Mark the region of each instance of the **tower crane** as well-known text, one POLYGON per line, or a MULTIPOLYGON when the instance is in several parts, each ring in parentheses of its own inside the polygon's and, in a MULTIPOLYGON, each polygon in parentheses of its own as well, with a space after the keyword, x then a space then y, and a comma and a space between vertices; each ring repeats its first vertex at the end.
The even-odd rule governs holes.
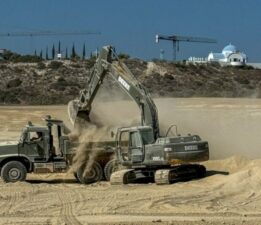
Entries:
POLYGON ((216 43, 217 41, 215 39, 199 37, 183 36, 174 35, 170 36, 156 34, 156 43, 159 43, 159 40, 163 40, 172 41, 173 45, 173 61, 176 61, 177 51, 179 51, 179 42, 190 42, 207 43, 216 43))
POLYGON ((57 31, 40 31, 38 32, 14 32, 4 33, 0 33, 0 37, 23 37, 27 36, 31 37, 40 36, 61 36, 65 35, 69 36, 70 35, 101 35, 101 32, 82 31, 65 31, 61 32, 57 31))

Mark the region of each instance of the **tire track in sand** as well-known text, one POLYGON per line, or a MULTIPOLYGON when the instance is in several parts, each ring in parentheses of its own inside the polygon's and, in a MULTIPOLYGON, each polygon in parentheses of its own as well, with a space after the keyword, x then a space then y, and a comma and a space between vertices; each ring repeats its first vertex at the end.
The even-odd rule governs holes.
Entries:
POLYGON ((60 218, 65 224, 81 225, 81 224, 77 219, 73 212, 72 201, 72 195, 75 193, 71 191, 67 191, 62 193, 57 193, 58 195, 58 197, 61 203, 60 218))
POLYGON ((11 214, 13 208, 15 207, 21 193, 20 193, 16 191, 13 190, 9 192, 7 196, 6 194, 6 201, 2 204, 5 206, 1 207, 1 215, 6 215, 11 214))

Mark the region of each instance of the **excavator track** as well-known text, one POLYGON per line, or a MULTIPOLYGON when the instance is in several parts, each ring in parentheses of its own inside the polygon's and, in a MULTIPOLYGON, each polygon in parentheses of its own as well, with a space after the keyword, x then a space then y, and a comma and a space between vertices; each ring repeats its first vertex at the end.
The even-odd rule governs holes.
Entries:
POLYGON ((185 165, 182 165, 176 166, 172 168, 168 169, 161 169, 156 171, 155 174, 155 183, 159 185, 164 184, 170 184, 179 181, 184 181, 201 178, 205 176, 206 172, 206 168, 202 165, 196 164, 189 164, 185 165))
POLYGON ((112 174, 110 178, 110 184, 112 185, 116 185, 127 184, 132 182, 136 179, 135 170, 133 169, 124 169, 126 170, 122 170, 112 173, 112 174))

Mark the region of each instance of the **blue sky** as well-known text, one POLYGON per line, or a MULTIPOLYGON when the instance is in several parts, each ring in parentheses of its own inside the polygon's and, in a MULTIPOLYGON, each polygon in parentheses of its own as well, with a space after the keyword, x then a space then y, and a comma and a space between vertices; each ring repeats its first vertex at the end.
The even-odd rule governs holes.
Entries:
POLYGON ((257 0, 248 1, 244 0, 149 0, 73 0, 0 0, 1 19, 0 24, 0 33, 28 31, 79 31, 83 30, 100 31, 102 35, 76 36, 63 36, 15 38, 7 37, 0 37, 0 48, 6 48, 21 53, 31 53, 35 50, 45 50, 46 46, 52 47, 53 43, 57 44, 60 39, 64 50, 66 45, 70 50, 73 42, 80 54, 85 41, 88 54, 97 48, 107 44, 113 44, 119 52, 126 52, 132 56, 149 60, 153 58, 159 58, 160 49, 164 50, 166 59, 172 59, 172 46, 170 42, 155 43, 155 33, 170 35, 174 34, 183 35, 215 38, 219 42, 215 44, 203 44, 181 43, 177 59, 186 59, 190 56, 204 57, 211 51, 220 52, 225 45, 232 43, 248 55, 249 61, 256 62, 261 62, 261 46, 260 42, 261 36, 261 1, 257 0))

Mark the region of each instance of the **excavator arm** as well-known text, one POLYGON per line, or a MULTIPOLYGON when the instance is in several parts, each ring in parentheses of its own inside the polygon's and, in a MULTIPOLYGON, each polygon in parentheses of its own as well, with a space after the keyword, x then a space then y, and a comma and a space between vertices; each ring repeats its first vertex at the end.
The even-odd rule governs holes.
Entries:
POLYGON ((68 107, 68 111, 69 117, 71 121, 73 124, 82 122, 83 121, 90 121, 89 115, 91 111, 91 107, 94 99, 102 83, 104 78, 108 72, 108 68, 110 63, 111 63, 111 52, 112 48, 104 47, 101 51, 97 60, 93 68, 92 69, 91 74, 87 82, 86 88, 80 90, 80 94, 79 99, 75 100, 69 102, 68 107))
POLYGON ((111 46, 106 46, 102 48, 96 63, 93 68, 91 75, 88 80, 87 87, 80 91, 80 96, 78 100, 74 100, 69 103, 69 117, 73 123, 78 123, 83 120, 86 121, 90 121, 89 115, 90 115, 92 103, 99 89, 102 84, 105 77, 106 76, 110 75, 116 83, 117 82, 122 89, 124 91, 135 101, 140 109, 141 113, 141 125, 151 126, 154 132, 154 137, 156 140, 159 136, 159 125, 158 120, 157 109, 149 93, 147 92, 145 87, 140 83, 123 62, 120 61, 117 56, 113 47, 111 46))

